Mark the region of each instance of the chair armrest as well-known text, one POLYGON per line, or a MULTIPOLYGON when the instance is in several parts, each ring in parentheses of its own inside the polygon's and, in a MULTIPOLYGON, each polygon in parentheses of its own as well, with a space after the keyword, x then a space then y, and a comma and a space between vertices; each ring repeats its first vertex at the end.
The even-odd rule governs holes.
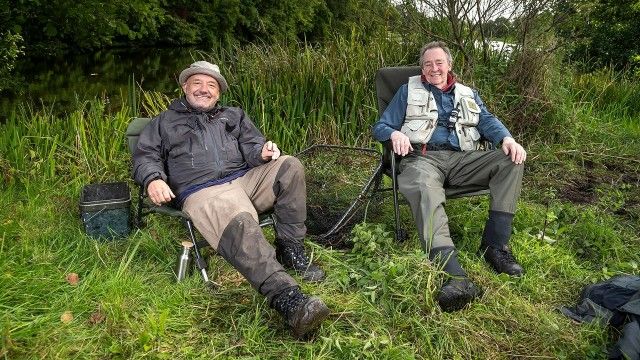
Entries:
POLYGON ((391 140, 381 142, 383 146, 382 160, 383 169, 385 174, 391 177, 392 175, 391 168, 392 164, 395 165, 396 175, 400 173, 399 168, 399 164, 402 158, 402 157, 398 155, 393 152, 393 146, 391 140))

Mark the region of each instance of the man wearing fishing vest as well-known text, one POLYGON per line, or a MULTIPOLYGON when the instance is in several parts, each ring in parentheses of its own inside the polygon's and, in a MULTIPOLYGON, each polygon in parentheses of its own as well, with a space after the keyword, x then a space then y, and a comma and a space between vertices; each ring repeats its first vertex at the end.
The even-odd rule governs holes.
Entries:
POLYGON ((380 141, 391 141, 394 153, 404 157, 399 166, 398 184, 400 192, 406 197, 412 210, 422 247, 434 264, 450 275, 437 294, 437 301, 444 311, 458 311, 481 294, 481 290, 469 278, 458 262, 456 250, 450 235, 445 208, 445 187, 474 187, 490 189, 490 210, 481 241, 480 252, 495 271, 519 277, 523 271, 508 247, 517 200, 519 196, 526 152, 513 138, 504 125, 488 111, 475 90, 457 82, 452 70, 452 59, 450 51, 444 42, 432 42, 422 47, 420 59, 423 75, 410 77, 406 85, 401 86, 373 129, 373 136, 380 141), (479 150, 481 137, 495 145, 497 150, 487 151, 479 150))

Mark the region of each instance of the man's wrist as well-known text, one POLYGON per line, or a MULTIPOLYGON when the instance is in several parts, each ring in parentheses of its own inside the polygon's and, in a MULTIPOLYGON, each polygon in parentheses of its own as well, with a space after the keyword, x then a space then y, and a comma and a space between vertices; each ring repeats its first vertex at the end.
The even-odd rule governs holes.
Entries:
POLYGON ((152 182, 156 180, 163 180, 162 174, 159 173, 159 172, 155 172, 151 174, 145 179, 145 188, 152 182))

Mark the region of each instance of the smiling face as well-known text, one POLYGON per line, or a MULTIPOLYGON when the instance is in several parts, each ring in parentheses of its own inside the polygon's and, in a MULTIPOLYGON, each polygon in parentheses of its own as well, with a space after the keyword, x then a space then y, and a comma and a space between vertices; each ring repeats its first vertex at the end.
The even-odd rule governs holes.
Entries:
POLYGON ((187 100, 191 106, 200 111, 209 111, 215 106, 220 96, 220 88, 216 79, 208 75, 200 74, 194 74, 188 78, 186 82, 181 86, 184 92, 187 100))
POLYGON ((423 55, 422 73, 430 84, 435 86, 440 89, 446 88, 447 83, 448 74, 451 70, 451 66, 446 53, 442 48, 437 47, 426 50, 423 55))

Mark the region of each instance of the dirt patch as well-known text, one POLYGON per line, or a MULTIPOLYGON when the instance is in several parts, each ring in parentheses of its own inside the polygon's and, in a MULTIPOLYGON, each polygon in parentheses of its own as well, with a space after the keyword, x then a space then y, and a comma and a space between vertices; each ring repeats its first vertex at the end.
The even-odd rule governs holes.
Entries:
POLYGON ((593 177, 588 175, 580 178, 570 180, 570 182, 563 187, 559 193, 559 197, 577 204, 588 204, 593 203, 596 199, 595 189, 599 182, 593 177))

